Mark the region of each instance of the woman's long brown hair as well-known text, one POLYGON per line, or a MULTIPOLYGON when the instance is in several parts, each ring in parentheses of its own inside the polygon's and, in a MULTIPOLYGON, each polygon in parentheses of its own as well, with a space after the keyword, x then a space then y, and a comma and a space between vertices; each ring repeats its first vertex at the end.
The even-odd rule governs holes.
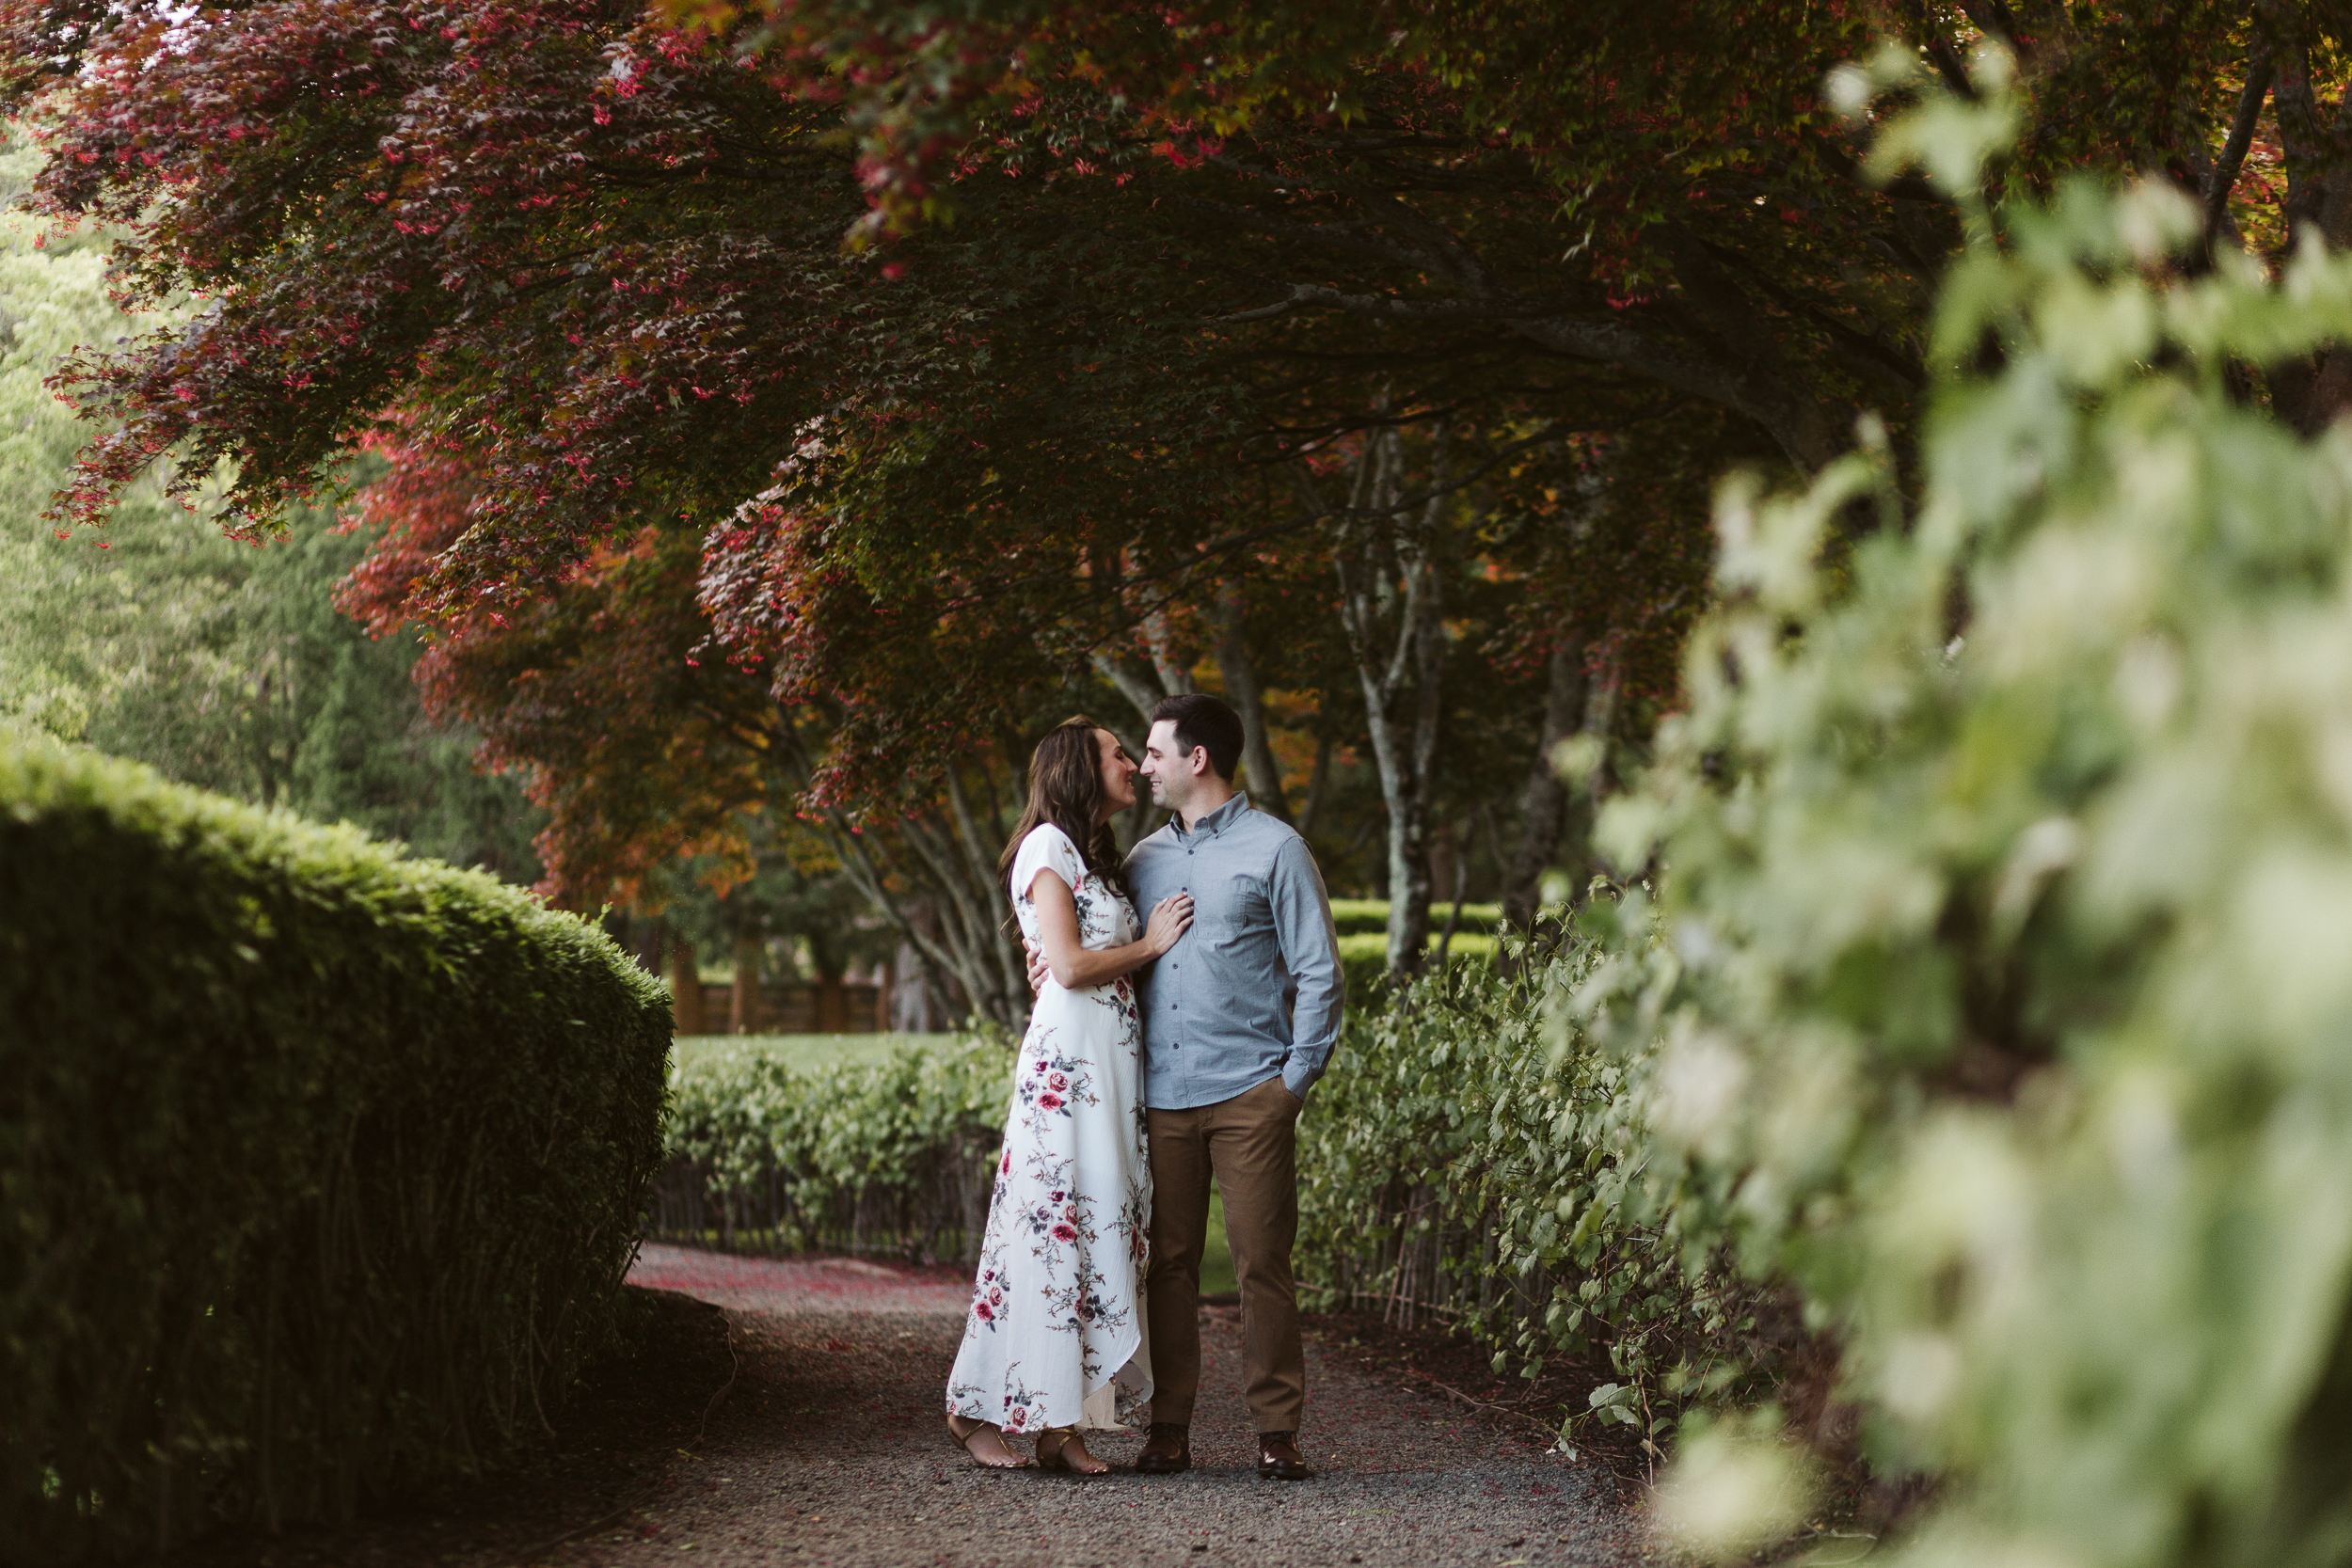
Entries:
POLYGON ((1083 715, 1075 715, 1052 730, 1032 753, 1026 807, 996 866, 1000 882, 1007 881, 1023 840, 1038 826, 1048 822, 1061 830, 1077 847, 1085 867, 1122 895, 1125 891, 1120 868, 1116 839, 1107 821, 1096 822, 1103 799, 1102 762, 1095 733, 1104 728, 1083 715))

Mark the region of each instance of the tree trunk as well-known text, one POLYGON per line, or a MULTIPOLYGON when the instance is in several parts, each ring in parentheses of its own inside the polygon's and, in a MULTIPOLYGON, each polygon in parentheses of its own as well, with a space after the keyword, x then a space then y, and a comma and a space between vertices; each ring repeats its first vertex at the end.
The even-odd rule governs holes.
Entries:
POLYGON ((1506 873, 1502 901, 1503 920, 1522 932, 1531 927, 1541 900, 1541 879, 1557 854, 1565 823, 1568 793, 1554 766, 1553 752, 1575 731, 1586 703, 1583 639, 1570 635, 1554 651, 1549 658, 1545 709, 1536 749, 1520 799, 1521 828, 1518 844, 1506 873))
POLYGON ((1128 660, 1116 655, 1099 652, 1092 656, 1091 661, 1096 671, 1126 698, 1140 721, 1148 725, 1150 713, 1161 695, 1128 660))
MULTIPOLYGON (((2331 116, 2318 102, 2312 88, 2307 42, 2290 38, 2275 48, 2272 89, 2287 176, 2287 256, 2307 242, 2320 242, 2332 251, 2352 248, 2352 172, 2341 152, 2352 110, 2352 92, 2347 92, 2331 116)), ((2272 368, 2268 378, 2276 409, 2292 426, 2306 436, 2316 436, 2352 407, 2352 350, 2338 344, 2304 359, 2287 361, 2272 368)))
MULTIPOLYGON (((945 835, 919 817, 908 818, 894 834, 906 854, 893 858, 878 832, 853 833, 836 812, 828 835, 850 881, 924 958, 928 972, 952 977, 972 1015, 1016 1028, 1026 1018, 1028 1000, 1024 977, 1018 996, 1007 994, 1003 983, 1004 968, 991 949, 1009 945, 991 917, 996 907, 982 891, 977 900, 954 854, 936 841, 945 835), (913 897, 898 891, 901 887, 915 890, 913 897)), ((943 1011, 955 1006, 944 990, 940 998, 943 1011)))
POLYGON ((848 1006, 846 990, 842 977, 838 974, 819 974, 814 985, 815 1028, 819 1034, 840 1034, 848 1031, 848 1006))
POLYGON ((1401 434, 1390 429, 1369 442, 1357 487, 1359 501, 1350 512, 1386 513, 1380 524, 1370 528, 1353 519, 1341 525, 1334 561, 1339 578, 1342 616, 1364 695, 1375 769, 1388 811, 1388 970, 1396 975, 1417 973, 1423 963, 1429 928, 1430 880, 1427 854, 1427 793, 1437 742, 1443 650, 1442 578, 1434 546, 1444 501, 1446 432, 1441 424, 1437 434, 1426 515, 1417 530, 1401 520, 1405 462, 1401 434))
MULTIPOLYGON (((989 917, 975 944, 996 960, 997 991, 1009 1021, 1026 1014, 1028 992, 1019 942, 1007 935, 1013 924, 1009 890, 1000 885, 994 869, 997 853, 982 842, 956 769, 946 770, 946 781, 958 839, 977 888, 984 890, 980 898, 989 917)), ((1000 845, 1011 826, 999 820, 995 839, 1000 845)))
POLYGON ((949 832, 918 816, 902 825, 900 837, 914 852, 930 886, 938 893, 942 928, 954 958, 954 971, 979 1014, 992 1018, 1003 1017, 1001 977, 990 949, 997 940, 994 931, 995 904, 985 887, 975 889, 950 847, 944 843, 949 832))
MULTIPOLYGON (((932 986, 944 1022, 974 1017, 1016 1029, 1027 1017, 1030 1003, 1018 945, 1008 937, 1009 895, 995 884, 993 850, 981 856, 959 852, 954 842, 961 826, 945 822, 937 801, 926 811, 861 830, 838 808, 830 809, 819 825, 850 883, 922 958, 926 981, 932 986)), ((948 792, 963 830, 976 832, 959 783, 950 779, 948 792)), ((1002 796, 991 775, 992 827, 1004 831, 1002 796)), ((803 780, 810 768, 804 752, 799 758, 803 780)))
POLYGON ((729 1033, 736 1035, 758 1034, 761 1029, 761 964, 764 954, 764 942, 758 934, 747 930, 737 934, 733 944, 735 972, 730 1001, 729 1033))
POLYGON ((1661 236, 1674 268, 1677 304, 1727 348, 1734 366, 1725 379, 1734 390, 1734 404, 1767 429, 1794 466, 1806 474, 1820 471, 1847 449, 1853 411, 1825 406, 1798 368, 1788 360, 1766 315, 1692 234, 1670 228, 1661 236))
POLYGON ((1265 811, 1286 824, 1294 822, 1282 788, 1280 769, 1274 757, 1263 713, 1263 695, 1244 636, 1245 594, 1239 579, 1224 583, 1217 604, 1216 653, 1226 695, 1242 721, 1245 736, 1244 772, 1252 807, 1265 811))
POLYGON ((1420 593, 1407 592, 1400 640, 1419 644, 1415 664, 1422 677, 1409 725, 1381 711, 1373 727, 1376 766, 1390 808, 1389 854, 1390 911, 1386 963, 1392 974, 1417 973, 1422 965, 1429 932, 1430 874, 1427 851, 1427 793, 1438 713, 1438 587, 1434 562, 1405 568, 1409 580, 1420 578, 1420 593))
POLYGON ((1436 945, 1434 961, 1441 967, 1449 958, 1451 943, 1460 925, 1468 879, 1470 857, 1466 834, 1448 830, 1442 839, 1447 864, 1442 874, 1433 865, 1432 881, 1443 880, 1450 885, 1450 908, 1436 945))
POLYGON ((1319 817, 1320 809, 1326 798, 1330 775, 1330 765, 1335 747, 1333 739, 1327 734, 1319 738, 1316 758, 1311 773, 1300 810, 1295 825, 1302 835, 1311 834, 1319 817))
POLYGON ((1567 824, 1569 859, 1582 863, 1588 879, 1592 868, 1591 838, 1600 804, 1613 792, 1616 783, 1612 749, 1623 673, 1621 649, 1613 643, 1607 643, 1596 673, 1589 676, 1580 734, 1593 744, 1594 758, 1591 769, 1568 799, 1567 824))
MULTIPOLYGON (((1136 617, 1150 654, 1151 671, 1148 675, 1124 653, 1098 650, 1090 656, 1094 668, 1122 694, 1148 726, 1151 709, 1162 696, 1188 693, 1194 689, 1189 673, 1178 657, 1165 600, 1152 600, 1149 587, 1139 591, 1147 606, 1136 617)), ((1127 565, 1123 551, 1095 552, 1090 557, 1091 571, 1097 584, 1117 585, 1126 580, 1127 565)), ((1129 610, 1135 610, 1135 601, 1122 587, 1119 595, 1129 610)))
POLYGON ((707 1033, 703 992, 697 958, 692 943, 674 933, 669 941, 667 958, 670 982, 674 996, 674 1025, 675 1033, 682 1036, 699 1036, 707 1033))
POLYGON ((663 974, 662 957, 667 938, 666 923, 658 918, 629 917, 625 927, 629 937, 632 955, 640 968, 651 974, 658 976, 663 974))
POLYGON ((1165 607, 1145 613, 1143 622, 1154 669, 1163 690, 1169 695, 1188 694, 1195 689, 1190 673, 1178 657, 1165 607))

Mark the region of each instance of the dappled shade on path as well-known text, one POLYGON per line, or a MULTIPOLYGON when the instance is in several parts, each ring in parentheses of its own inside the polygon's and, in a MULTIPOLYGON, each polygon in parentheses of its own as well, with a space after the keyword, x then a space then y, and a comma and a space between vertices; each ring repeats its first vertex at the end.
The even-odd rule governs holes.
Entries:
MULTIPOLYGON (((1241 1399, 1238 1309, 1206 1308, 1195 1471, 1168 1479, 1120 1473, 1089 1482, 1033 1471, 983 1473, 947 1445, 942 1414, 944 1383, 961 1333, 967 1285, 960 1271, 823 1258, 759 1259, 647 1246, 631 1276, 651 1314, 637 1354, 605 1366, 558 1416, 558 1454, 496 1481, 447 1488, 349 1531, 217 1536, 174 1560, 178 1568, 634 1568, 677 1562, 828 1568, 1074 1568, 1084 1565, 1363 1564, 1369 1568, 1635 1563, 1638 1533, 1608 1477, 1348 1356, 1325 1354, 1310 1331, 1305 1449, 1321 1475, 1289 1486, 1258 1480, 1250 1422, 1241 1399)), ((1123 1466, 1142 1445, 1140 1434, 1102 1436, 1097 1449, 1123 1466)))
MULTIPOLYGON (((962 1460, 944 1440, 940 1391, 961 1328, 963 1284, 950 1274, 834 1260, 723 1258, 648 1248, 641 1276, 727 1305, 742 1370, 702 1450, 680 1462, 671 1489, 624 1524, 569 1544, 541 1560, 571 1564, 670 1561, 690 1545, 696 1561, 833 1564, 1343 1563, 1387 1564, 1615 1563, 1639 1558, 1606 1481, 1430 1397, 1324 1357, 1310 1341, 1310 1398, 1303 1443, 1321 1476, 1289 1487, 1258 1481, 1250 1424, 1240 1396, 1238 1312, 1207 1308, 1195 1471, 1174 1479, 1119 1474, 1090 1482, 1035 1472, 984 1473, 962 1460)), ((1140 1436, 1107 1436, 1097 1449, 1123 1465, 1140 1446, 1140 1436)))

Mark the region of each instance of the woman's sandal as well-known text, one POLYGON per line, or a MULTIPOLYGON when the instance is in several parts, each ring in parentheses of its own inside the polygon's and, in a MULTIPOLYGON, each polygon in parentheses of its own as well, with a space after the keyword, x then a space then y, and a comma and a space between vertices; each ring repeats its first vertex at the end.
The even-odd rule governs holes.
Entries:
POLYGON ((960 1418, 949 1414, 947 1423, 951 1442, 980 1466, 986 1468, 1009 1469, 1029 1467, 1029 1461, 1021 1458, 1008 1448, 1005 1451, 1010 1461, 985 1459, 971 1449, 971 1440, 983 1433, 997 1433, 1001 1445, 1002 1432, 992 1423, 974 1420, 960 1428, 960 1418))
POLYGON ((1040 1434, 1036 1445, 1037 1462, 1040 1468, 1085 1477, 1102 1476, 1111 1472, 1110 1465, 1087 1449, 1074 1427, 1045 1428, 1040 1434), (1081 1460, 1073 1460, 1067 1451, 1074 1446, 1081 1460))

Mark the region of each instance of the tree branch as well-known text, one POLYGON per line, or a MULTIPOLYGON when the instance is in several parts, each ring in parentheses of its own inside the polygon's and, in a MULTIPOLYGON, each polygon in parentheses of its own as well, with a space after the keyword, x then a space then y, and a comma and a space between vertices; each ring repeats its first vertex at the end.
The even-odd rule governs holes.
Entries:
POLYGON ((2024 36, 2017 21, 2006 0, 1960 0, 1962 9, 1980 31, 2002 41, 2016 57, 2021 66, 2031 66, 2037 54, 2036 44, 2024 36))
POLYGON ((2247 80, 2238 100, 2231 130, 2217 159, 2206 174, 2201 194, 2205 216, 2205 243, 2209 248, 2229 225, 2228 200, 2255 135, 2263 103, 2271 85, 2274 68, 2268 46, 2258 37, 2249 53, 2247 80))
POLYGON ((1582 637, 1572 635, 1565 637, 1549 657, 1545 706, 1534 754, 1521 793, 1519 842, 1506 871, 1502 900, 1504 920, 1518 930, 1529 930, 1540 904, 1542 878, 1558 852, 1566 799, 1565 789, 1552 763, 1552 752, 1576 730, 1586 698, 1582 637))
POLYGON ((1435 301, 1406 300, 1346 293, 1322 285, 1294 284, 1287 298, 1265 307, 1209 319, 1209 325, 1228 325, 1272 319, 1304 309, 1322 309, 1391 320, 1412 321, 1471 321, 1489 322, 1556 316, 1570 303, 1560 299, 1460 299, 1435 301))
MULTIPOLYGON (((991 915, 997 913, 997 897, 1004 897, 1009 911, 1009 893, 997 890, 994 869, 980 841, 960 778, 953 767, 946 770, 947 791, 961 844, 979 888, 985 890, 991 915)), ((1013 964, 1008 943, 992 939, 997 921, 989 922, 990 939, 987 945, 997 955, 1005 982, 1004 992, 1009 997, 1019 993, 1026 979, 1013 964)))
POLYGON ((1507 323, 1518 334, 1549 350, 1589 362, 1621 367, 1682 392, 1746 415, 1769 432, 1801 470, 1815 471, 1836 456, 1836 443, 1810 400, 1786 392, 1769 399, 1758 397, 1743 381, 1670 352, 1623 322, 1577 320, 1559 315, 1555 303, 1517 299, 1415 301, 1349 293, 1322 285, 1294 284, 1289 298, 1276 306, 1220 319, 1224 323, 1263 318, 1310 307, 1391 321, 1488 320, 1507 323))
POLYGON ((1098 649, 1090 654, 1091 666, 1125 698, 1147 725, 1157 696, 1129 660, 1120 655, 1098 649))
POLYGON ((1188 694, 1194 689, 1189 671, 1176 660, 1173 638, 1164 599, 1143 616, 1142 621, 1154 669, 1164 694, 1171 696, 1188 694))
POLYGON ((1228 578, 1216 600, 1216 655, 1223 686, 1243 723, 1245 742, 1245 767, 1252 803, 1288 825, 1294 822, 1282 788, 1280 772, 1272 752, 1264 717, 1263 696, 1245 640, 1246 596, 1241 579, 1228 578))
POLYGON ((1912 20, 1923 41, 1931 59, 1947 87, 1964 102, 1975 103, 1979 96, 1955 47, 1931 15, 1922 0, 1912 0, 1912 20))

